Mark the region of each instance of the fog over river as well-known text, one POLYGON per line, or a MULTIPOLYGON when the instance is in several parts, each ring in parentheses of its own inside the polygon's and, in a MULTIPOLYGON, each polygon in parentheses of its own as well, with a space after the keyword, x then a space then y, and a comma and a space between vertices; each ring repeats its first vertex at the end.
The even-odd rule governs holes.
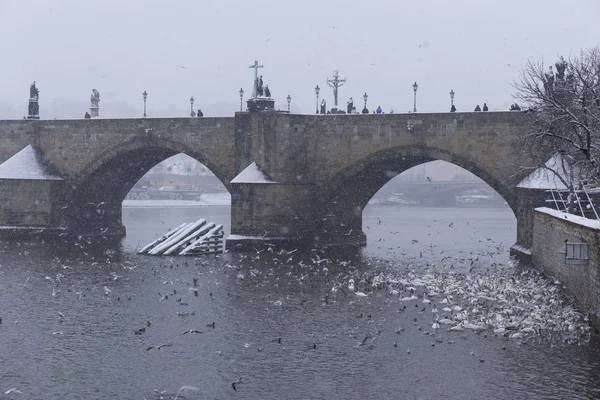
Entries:
POLYGON ((228 235, 231 208, 223 206, 185 208, 127 207, 122 210, 128 236, 117 244, 0 242, 0 398, 14 399, 442 399, 600 399, 600 342, 561 293, 560 282, 540 277, 536 271, 511 261, 507 252, 516 239, 516 220, 510 208, 435 208, 369 205, 363 213, 363 228, 368 238, 367 248, 357 251, 310 250, 287 252, 259 250, 243 254, 228 253, 201 257, 159 257, 136 255, 136 250, 180 223, 203 219, 223 224, 228 235))

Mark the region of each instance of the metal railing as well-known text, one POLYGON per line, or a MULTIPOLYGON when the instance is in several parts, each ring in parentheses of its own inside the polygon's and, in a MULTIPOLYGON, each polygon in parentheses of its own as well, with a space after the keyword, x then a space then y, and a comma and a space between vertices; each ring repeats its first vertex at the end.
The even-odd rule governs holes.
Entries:
POLYGON ((551 199, 547 199, 546 202, 553 204, 557 210, 578 215, 592 219, 600 219, 600 217, 597 209, 590 194, 591 192, 600 193, 600 188, 586 183, 580 182, 579 189, 573 191, 573 192, 563 189, 551 189, 546 191, 550 193, 551 199), (571 205, 575 206, 571 211, 570 209, 571 205))

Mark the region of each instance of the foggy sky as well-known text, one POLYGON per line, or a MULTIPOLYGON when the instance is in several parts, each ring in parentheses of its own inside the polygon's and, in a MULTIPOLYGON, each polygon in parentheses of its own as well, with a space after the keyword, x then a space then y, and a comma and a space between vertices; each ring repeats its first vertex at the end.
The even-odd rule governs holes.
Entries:
POLYGON ((92 87, 101 92, 100 111, 102 117, 139 117, 142 113, 142 91, 148 90, 148 116, 186 116, 189 112, 189 97, 195 96, 195 109, 202 108, 206 115, 232 116, 239 107, 239 89, 243 87, 247 99, 252 89, 253 71, 247 67, 257 60, 265 66, 260 72, 273 93, 278 108, 286 109, 285 96, 291 94, 293 112, 315 113, 316 104, 315 85, 319 85, 329 107, 333 106, 333 94, 325 82, 335 68, 349 81, 339 90, 341 107, 352 96, 358 109, 362 108, 362 94, 369 93, 368 107, 372 110, 381 105, 385 112, 407 112, 412 110, 414 81, 418 81, 417 106, 419 112, 449 111, 450 106, 449 91, 456 91, 455 103, 459 111, 472 111, 476 104, 487 103, 491 110, 507 110, 513 101, 511 84, 528 58, 554 63, 558 55, 569 55, 599 44, 600 0, 553 1, 549 0, 413 0, 344 1, 318 0, 282 1, 252 0, 183 0, 169 1, 147 0, 108 0, 96 1, 66 0, 0 0, 0 49, 1 53, 0 118, 21 118, 26 114, 29 85, 35 80, 40 90, 41 118, 80 118, 88 108, 92 87))

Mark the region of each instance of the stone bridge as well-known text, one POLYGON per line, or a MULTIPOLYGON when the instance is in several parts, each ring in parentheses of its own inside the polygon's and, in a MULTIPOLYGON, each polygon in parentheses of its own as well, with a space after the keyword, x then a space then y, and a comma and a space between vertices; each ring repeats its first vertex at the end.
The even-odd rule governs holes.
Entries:
POLYGON ((121 221, 121 204, 127 194, 136 182, 151 168, 165 159, 179 153, 184 153, 198 160, 208 168, 227 186, 234 176, 234 118, 183 118, 179 119, 112 119, 13 121, 0 121, 0 160, 5 160, 26 146, 31 144, 44 168, 61 177, 64 181, 54 182, 52 189, 47 189, 48 182, 28 180, 2 180, 2 169, 0 165, 0 224, 21 227, 26 226, 62 228, 77 234, 123 235, 125 231, 121 221), (49 192, 48 199, 36 195, 37 204, 27 205, 28 199, 35 190, 31 185, 40 185, 40 192, 49 192), (12 190, 16 184, 21 184, 21 190, 12 190))
POLYGON ((0 163, 30 144, 42 166, 64 180, 48 182, 3 175, 10 160, 0 166, 0 224, 21 229, 57 228, 80 234, 125 234, 121 221, 121 202, 139 178, 160 161, 182 152, 205 164, 223 183, 232 195, 231 235, 227 242, 228 249, 269 242, 318 245, 365 245, 366 237, 362 230, 362 211, 371 197, 394 176, 416 165, 434 160, 443 160, 460 166, 478 176, 498 192, 512 208, 519 221, 518 241, 528 248, 531 218, 520 218, 521 211, 531 205, 519 197, 516 187, 523 177, 517 166, 525 164, 511 145, 513 140, 531 129, 526 116, 517 112, 357 115, 297 115, 284 112, 240 112, 229 118, 117 119, 14 121, 0 121, 0 163), (30 196, 37 191, 32 185, 39 185, 39 193, 34 204, 30 196), (14 192, 20 188, 27 198, 14 192))

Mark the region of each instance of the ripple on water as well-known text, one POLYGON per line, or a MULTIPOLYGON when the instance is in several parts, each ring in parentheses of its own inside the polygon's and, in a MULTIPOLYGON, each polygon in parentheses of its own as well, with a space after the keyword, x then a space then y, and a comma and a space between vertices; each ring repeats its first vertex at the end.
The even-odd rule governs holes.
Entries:
MULTIPOLYGON (((445 267, 438 271, 430 260, 422 271, 415 259, 404 263, 358 254, 340 258, 328 253, 317 253, 331 262, 314 264, 315 252, 297 253, 289 264, 277 254, 261 253, 259 260, 249 255, 228 255, 184 262, 178 259, 143 257, 113 249, 114 253, 97 252, 91 258, 82 253, 54 254, 42 245, 28 246, 29 255, 4 244, 5 257, 0 268, 0 318, 0 373, 2 383, 23 391, 23 398, 156 398, 155 389, 173 397, 184 384, 202 388, 202 397, 193 391, 185 393, 186 398, 289 398, 293 399, 366 397, 371 398, 472 398, 598 398, 599 343, 582 341, 582 347, 561 342, 511 340, 488 331, 448 332, 446 325, 434 332, 432 307, 437 306, 441 315, 443 298, 473 314, 469 291, 495 284, 507 294, 550 287, 531 273, 522 274, 507 264, 500 273, 492 268, 472 271, 470 279, 445 267), (364 281, 362 298, 347 289, 349 279, 354 279, 357 286, 364 281), (398 299, 410 293, 410 286, 419 300, 404 304, 398 299), (57 286, 44 278, 59 273, 64 274, 57 286), (244 382, 235 394, 230 384, 242 375, 244 382), (429 304, 422 302, 424 294, 436 291, 429 304), (180 335, 188 329, 198 329, 204 333, 180 335), (193 286, 193 278, 197 278, 197 296, 188 289, 193 286), (162 344, 173 344, 159 350, 146 348, 162 344), (182 316, 176 312, 186 310, 194 313, 182 316), (133 332, 145 327, 144 333, 136 336, 133 332), (64 314, 63 322, 59 321, 58 310, 64 314), (62 291, 52 297, 53 287, 62 291), (111 272, 121 275, 115 282, 111 272), (104 285, 111 291, 105 296, 104 285), (29 277, 26 287, 20 286, 29 277)), ((488 306, 504 305, 526 307, 525 303, 495 303, 488 306)))

